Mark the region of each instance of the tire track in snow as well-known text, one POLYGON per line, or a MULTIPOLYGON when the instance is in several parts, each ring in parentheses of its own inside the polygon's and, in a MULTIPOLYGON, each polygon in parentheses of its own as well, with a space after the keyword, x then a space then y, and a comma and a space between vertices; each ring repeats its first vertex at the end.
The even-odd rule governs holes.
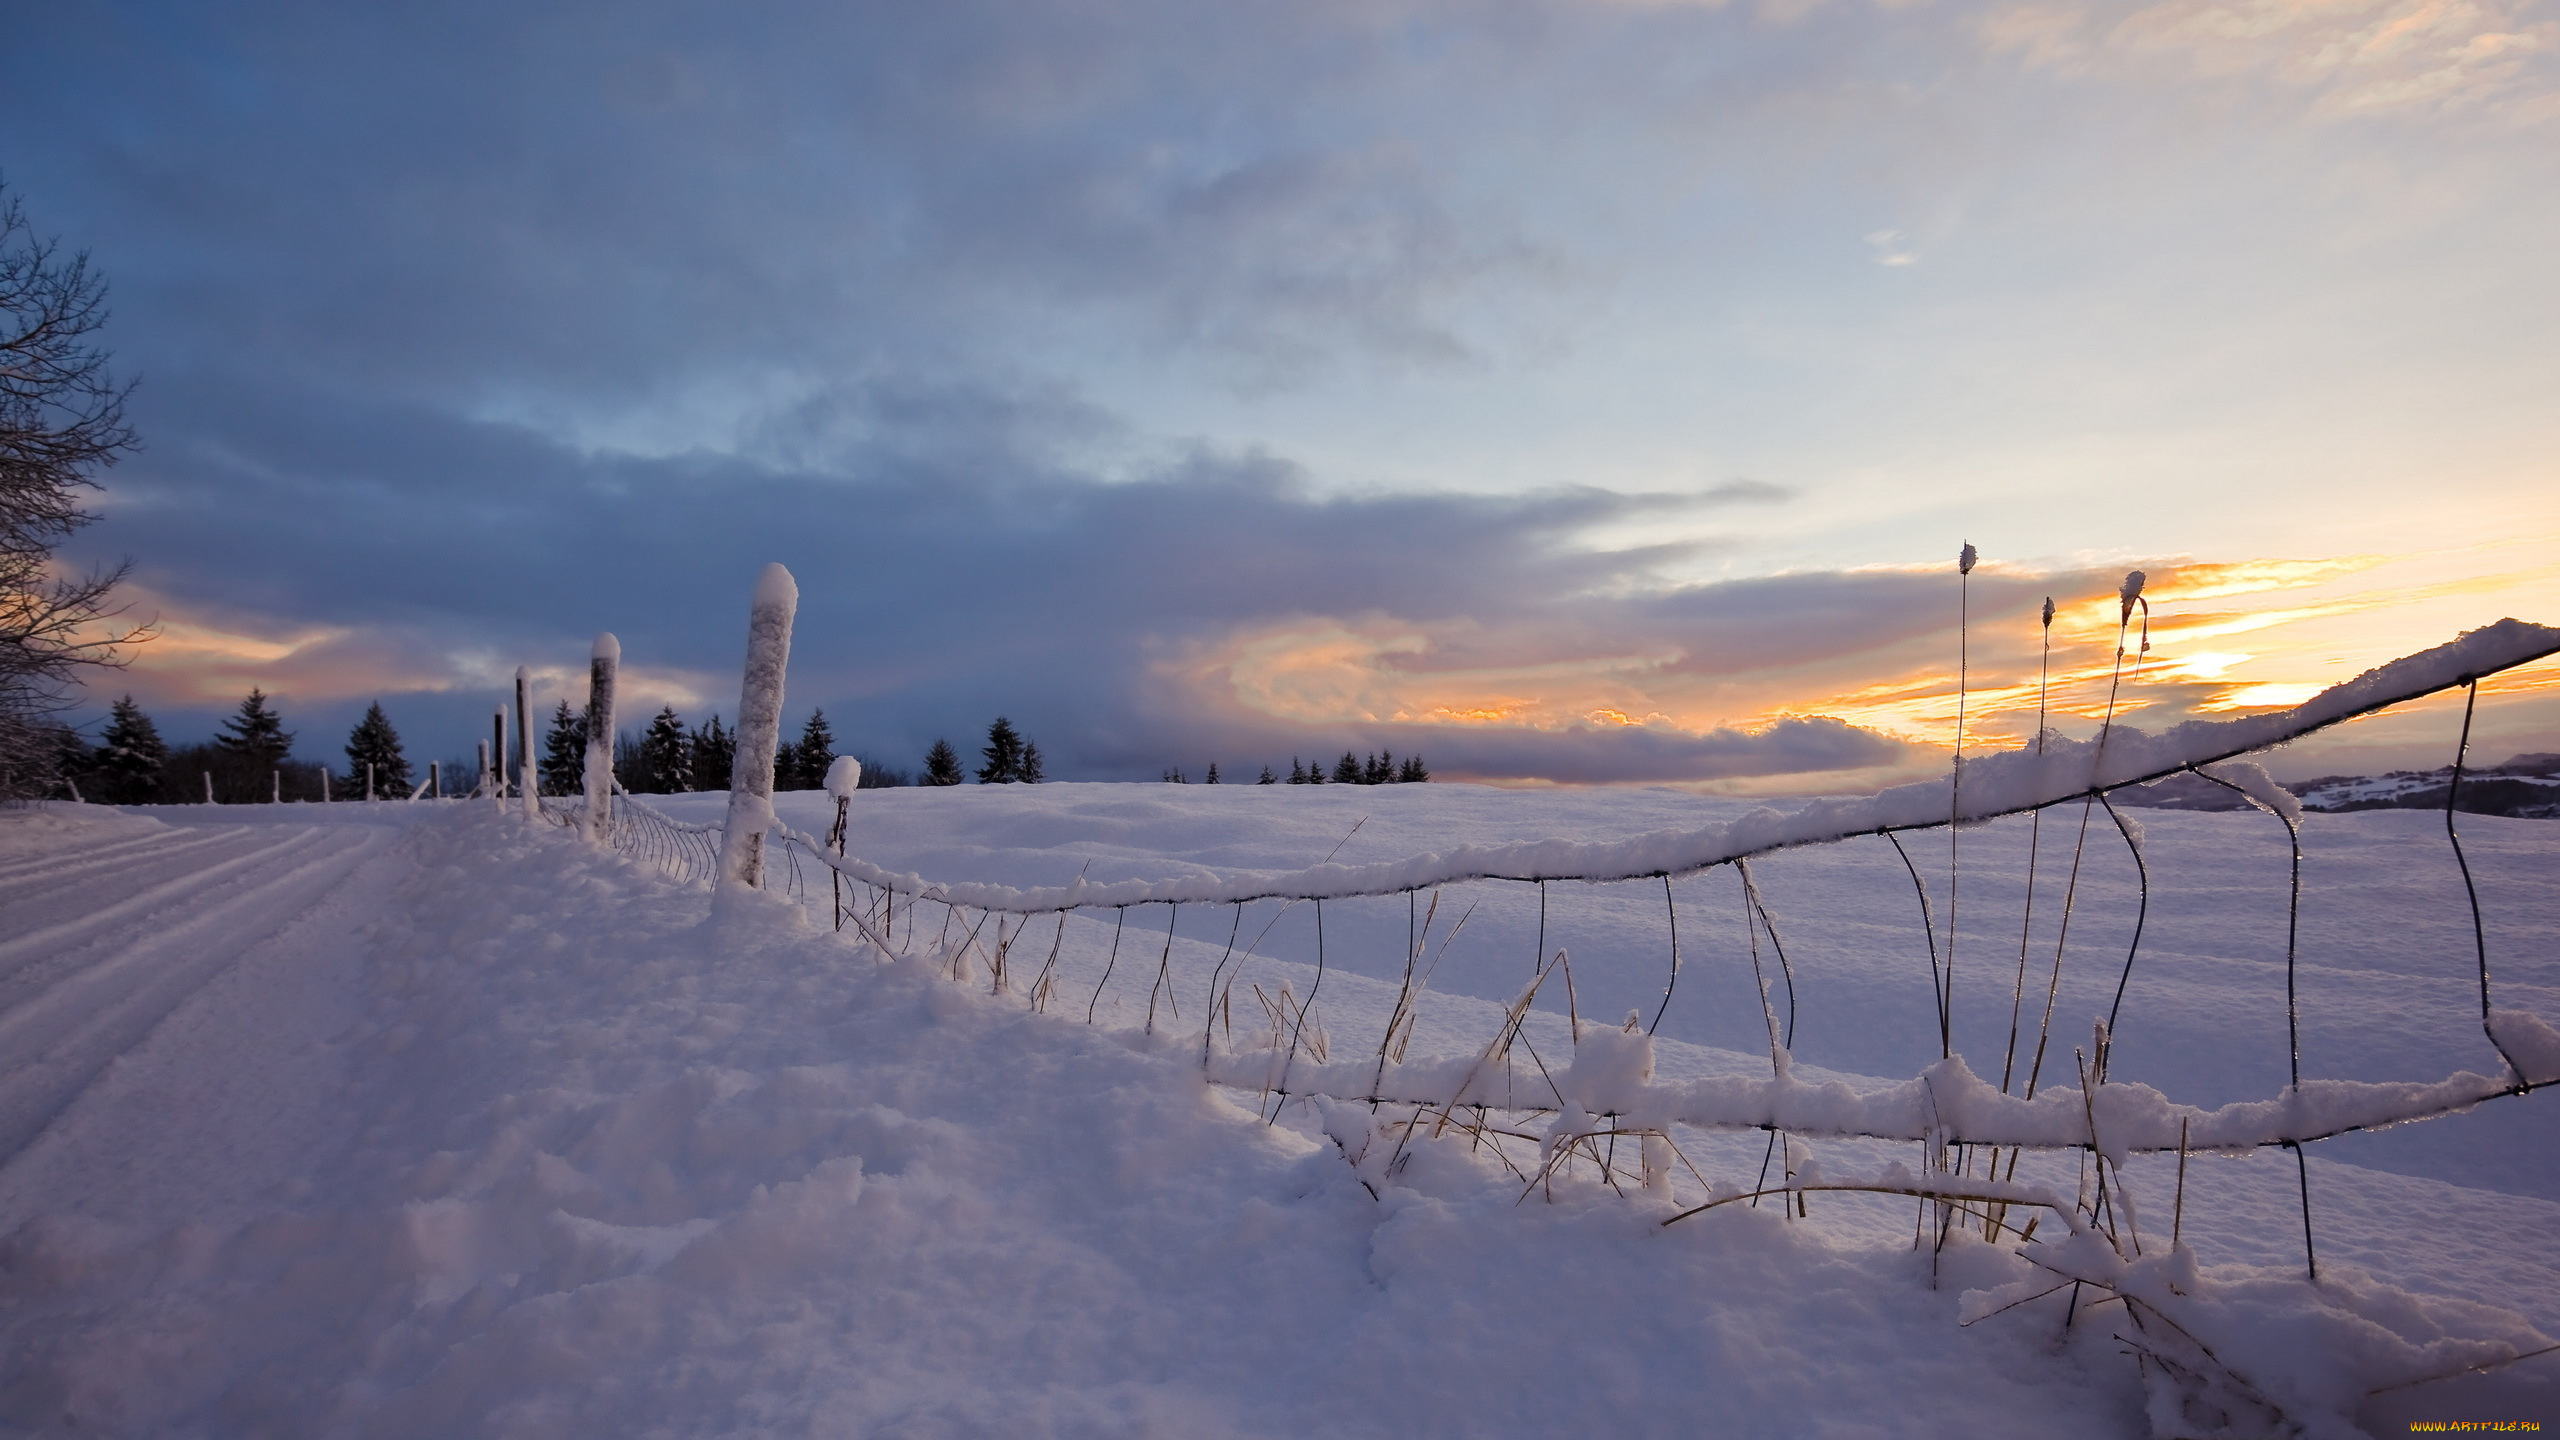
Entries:
POLYGON ((174 842, 195 843, 220 832, 218 827, 165 828, 98 841, 71 856, 48 851, 0 864, 0 883, 13 882, 22 876, 56 869, 73 860, 84 862, 142 849, 168 846, 174 842))
POLYGON ((219 886, 235 873, 285 852, 307 850, 323 843, 328 832, 315 829, 299 829, 246 853, 176 876, 115 902, 0 942, 0 976, 11 975, 40 957, 59 955, 80 944, 84 933, 122 933, 114 928, 134 917, 155 918, 170 911, 184 909, 185 900, 219 886))
POLYGON ((126 1051, 141 1043, 165 1018, 249 951, 281 931, 389 842, 392 831, 362 826, 351 844, 343 826, 299 829, 282 840, 160 884, 113 907, 0 945, 0 953, 18 957, 12 988, 32 991, 0 1012, 0 1166, 16 1156, 126 1051))
POLYGON ((16 906, 26 899, 68 884, 93 885, 120 872, 161 866, 176 856, 239 841, 246 832, 240 826, 180 830, 128 839, 68 857, 52 856, 0 866, 0 904, 16 906))

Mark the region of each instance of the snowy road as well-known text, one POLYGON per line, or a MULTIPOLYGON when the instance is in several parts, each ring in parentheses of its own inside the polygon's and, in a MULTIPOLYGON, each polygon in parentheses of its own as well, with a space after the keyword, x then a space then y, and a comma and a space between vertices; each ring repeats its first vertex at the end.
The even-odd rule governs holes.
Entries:
POLYGON ((117 829, 85 831, 29 854, 38 836, 19 835, 0 871, 0 912, 8 922, 0 947, 0 1167, 13 1161, 107 1071, 206 986, 276 941, 359 868, 384 851, 396 830, 363 823, 259 824, 200 822, 180 811, 175 824, 138 821, 117 829))

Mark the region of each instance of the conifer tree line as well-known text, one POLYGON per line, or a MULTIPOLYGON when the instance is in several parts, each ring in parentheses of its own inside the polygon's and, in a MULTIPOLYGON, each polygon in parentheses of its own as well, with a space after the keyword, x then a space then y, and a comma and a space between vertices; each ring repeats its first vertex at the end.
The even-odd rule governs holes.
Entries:
POLYGON ((152 717, 128 694, 115 701, 96 747, 66 727, 58 740, 58 772, 89 802, 120 804, 185 804, 205 802, 208 784, 215 802, 230 804, 321 800, 324 783, 331 799, 364 800, 370 765, 372 794, 379 799, 406 799, 419 780, 398 732, 378 702, 372 703, 348 735, 342 763, 328 766, 293 759, 295 737, 262 689, 252 688, 210 742, 173 748, 165 741, 152 717))
MULTIPOLYGON (((664 706, 642 731, 617 736, 614 772, 623 788, 639 795, 727 790, 735 758, 735 737, 716 713, 700 726, 688 727, 673 706, 664 706)), ((557 703, 546 730, 537 769, 543 794, 578 794, 583 784, 586 716, 563 700, 557 703)), ((828 769, 840 752, 822 708, 813 711, 796 740, 780 745, 775 761, 776 790, 822 789, 828 769)), ((974 777, 981 783, 1040 783, 1046 776, 1040 748, 1001 715, 991 724, 974 777)), ((972 773, 948 739, 937 739, 917 775, 865 758, 858 783, 862 789, 966 784, 972 773)))
MULTIPOLYGON (((728 790, 736 758, 736 736, 716 712, 698 726, 688 727, 672 705, 662 707, 642 731, 617 734, 614 747, 614 773, 622 788, 634 794, 665 794, 728 790)), ((563 699, 555 708, 545 735, 537 771, 543 794, 574 795, 583 789, 586 717, 563 699)), ((812 711, 797 737, 777 747, 774 787, 778 790, 820 789, 837 752, 832 728, 821 708, 812 711)), ((862 783, 867 787, 899 780, 875 781, 866 763, 862 783)))
MULTIPOLYGON (((1037 784, 1045 780, 1045 762, 1036 743, 1025 737, 1006 716, 998 716, 989 726, 986 743, 980 750, 982 763, 974 771, 980 784, 1037 784)), ((926 786, 952 786, 964 784, 970 774, 957 750, 945 739, 938 738, 927 754, 924 767, 916 783, 926 786)), ((870 771, 866 764, 865 783, 869 783, 870 771)), ((887 783, 904 783, 902 776, 887 783)))
MULTIPOLYGON (((1379 784, 1428 782, 1432 777, 1420 754, 1399 758, 1384 750, 1365 757, 1347 750, 1328 771, 1321 761, 1309 765, 1294 757, 1285 784, 1379 784)), ((1284 782, 1271 767, 1264 765, 1256 783, 1266 785, 1284 782)), ((1169 783, 1189 783, 1187 774, 1179 767, 1166 770, 1163 779, 1169 783)), ((1223 783, 1219 768, 1213 761, 1205 775, 1205 784, 1223 783)))
MULTIPOLYGON (((362 800, 367 796, 368 765, 374 799, 406 799, 419 783, 421 769, 408 758, 400 734, 379 702, 372 703, 347 735, 342 760, 325 765, 294 759, 295 737, 267 694, 253 687, 207 743, 172 748, 131 694, 116 700, 95 747, 67 726, 55 737, 57 772, 91 802, 118 804, 202 804, 209 776, 214 800, 229 804, 319 800, 324 782, 332 800, 362 800)), ((671 705, 662 706, 643 729, 616 736, 614 770, 622 788, 640 795, 727 790, 736 757, 735 734, 717 713, 691 727, 671 705)), ((1042 751, 1006 716, 991 722, 973 769, 947 739, 936 739, 917 775, 865 759, 860 780, 862 788, 1041 783, 1046 777, 1042 751)), ((558 700, 541 737, 536 776, 543 795, 578 795, 584 786, 585 714, 558 700)), ((1421 756, 1346 752, 1330 767, 1293 757, 1286 784, 1375 784, 1425 782, 1432 778, 1421 756)), ((778 747, 775 768, 776 790, 820 789, 839 751, 824 709, 813 709, 796 738, 778 747)), ((447 794, 467 793, 477 779, 458 761, 443 775, 447 794)), ((1285 779, 1265 764, 1254 784, 1278 784, 1285 779)), ((1163 773, 1167 782, 1189 783, 1188 773, 1177 767, 1163 773)), ((1221 768, 1212 761, 1204 783, 1225 783, 1221 768)))

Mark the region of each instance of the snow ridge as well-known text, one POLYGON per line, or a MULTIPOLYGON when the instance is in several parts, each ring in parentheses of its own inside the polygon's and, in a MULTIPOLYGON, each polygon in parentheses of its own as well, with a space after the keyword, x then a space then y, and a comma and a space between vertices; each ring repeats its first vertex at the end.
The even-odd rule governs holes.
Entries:
MULTIPOLYGON (((1613 1067, 1597 1080, 1579 1065, 1533 1078, 1462 1055, 1380 1067, 1373 1057, 1316 1066, 1301 1056, 1285 1065, 1288 1093, 1347 1101, 1532 1111, 1563 1110, 1616 1118, 1628 1129, 1763 1129, 1793 1134, 2043 1149, 2095 1149, 2116 1163, 2136 1153, 2231 1152, 2314 1141, 2345 1133, 2453 1113, 2541 1082, 2531 1075, 2491 1077, 2465 1071, 2435 1082, 2307 1081, 2276 1096, 2209 1109, 2177 1103, 2147 1084, 2107 1081, 2085 1099, 2079 1088, 2048 1088, 2031 1101, 2003 1092, 1972 1073, 1961 1055, 1937 1062, 1912 1079, 1862 1093, 1837 1080, 1809 1083, 1784 1072, 1774 1077, 1718 1076, 1665 1085, 1638 1078, 1636 1066, 1613 1067)), ((1274 1051, 1213 1055, 1208 1078, 1237 1088, 1277 1090, 1285 1064, 1274 1051)), ((2500 1012, 2510 1033, 2554 1035, 2544 1021, 2523 1012, 2500 1012)))

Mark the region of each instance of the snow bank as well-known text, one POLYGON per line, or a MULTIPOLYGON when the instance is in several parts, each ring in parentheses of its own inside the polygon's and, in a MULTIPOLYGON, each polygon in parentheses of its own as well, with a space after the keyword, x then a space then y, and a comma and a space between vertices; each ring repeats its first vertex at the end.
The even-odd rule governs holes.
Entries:
MULTIPOLYGON (((314 917, 351 978, 327 1006, 295 1014, 335 973, 293 972, 229 1005, 237 1029, 208 1030, 203 1006, 176 1015, 0 1176, 0 1432, 584 1435, 766 1433, 1526 1436, 1576 1432, 1913 1434, 1946 1414, 1981 1435, 2346 1434, 2403 1392, 2439 1408, 2465 1389, 2536 1416, 2532 1363, 2477 1382, 2427 1379, 2548 1343, 2512 1313, 2374 1281, 2337 1253, 2423 1266, 2433 1288, 2506 1295, 2549 1266, 2533 1203, 2310 1162, 2323 1246, 2320 1284, 2300 1278, 2291 1156, 2277 1187, 2203 1202, 2211 1178, 2260 1168, 2210 1152, 2496 1091, 2476 1074, 2415 1086, 2319 1081, 2271 1101, 2184 1106, 2139 1083, 2007 1098, 1954 1060, 1898 1082, 1747 1056, 1706 1074, 1696 1047, 1542 1010, 1518 1017, 1545 1057, 1487 1056, 1529 932, 1467 1000, 1464 952, 1435 981, 1433 1013, 1404 1065, 1357 1046, 1218 1049, 1206 1084, 1190 991, 1181 1035, 1087 1026, 952 983, 928 914, 913 960, 888 962, 763 894, 705 924, 703 892, 483 806, 396 807, 411 836, 351 912, 314 917), (1884 1164, 1884 1144, 1802 1142, 1819 1126, 1919 1141, 2098 1146, 2140 1179, 2143 1249, 2072 1213, 2071 1159, 2011 1188, 1884 1164), (1860 1229, 1857 1186, 1959 1186, 2052 1213, 2033 1244, 1912 1250, 1913 1202, 1860 1229), (1375 1095, 1540 1107, 1509 1152, 1525 1169, 1615 1141, 1621 1196, 1585 1163, 1557 1165, 1536 1193, 1461 1126, 1415 1137, 1375 1095), (1741 1202, 1658 1223, 1751 1180, 1763 1144, 1692 1132, 1767 1124, 1794 1130, 1768 1181, 1814 1192, 1809 1220, 1741 1202), (2169 1149, 2183 1120, 2197 1155, 2185 1233, 2267 1238, 2241 1266, 2167 1250, 2169 1149), (1305 1098, 1256 1113, 1265 1083, 1305 1098), (1684 1156, 1638 1129, 1677 1130, 1684 1156)), ((1194 791, 1166 806, 1119 789, 1087 803, 1267 832, 1284 812, 1337 839, 1336 796, 1194 791)), ((2207 921, 2270 905, 2281 937, 2284 835, 2258 818, 2160 816, 2153 848, 2229 834, 2258 845, 2268 887, 2208 894, 2207 921)), ((1905 965, 1819 944, 1841 903, 1791 900, 1776 862, 1756 877, 1785 905, 1800 978, 1837 963, 1860 989, 1905 965)), ((2491 909, 2491 946, 2523 944, 2501 992, 2546 1011, 2548 900, 2491 909)), ((1031 853, 1082 827, 1033 823, 1062 799, 1017 789, 966 809, 1031 853)), ((1733 938, 1708 933, 1682 995, 1751 1003, 1733 938)), ((2512 1008, 2490 1022, 2529 1077, 2560 1052, 2552 1027, 2512 1008)), ((1499 801, 1450 787, 1390 798, 1418 831, 1499 801)), ((2185 1024, 2227 995, 2163 965, 2164 1007, 2185 1024)), ((1614 957, 1583 928, 1573 946, 1586 1017, 1614 957)), ((2478 1044, 2465 915, 2452 991, 2478 1044)), ((2543 831, 2517 827, 2510 872, 2538 877, 2543 831)), ((2382 848, 2411 829, 2384 815, 2339 823, 2382 848)), ((1328 906, 1339 967, 1358 908, 1328 906)), ((1346 974, 1322 988, 1329 1014, 1360 994, 1346 974)))
MULTIPOLYGON (((478 808, 422 821, 364 938, 350 1026, 285 1058, 327 1096, 282 1160, 229 1208, 133 1211, 111 1164, 0 1238, 0 1426, 23 1433, 590 1436, 765 1433, 1412 1437, 1691 1432, 1704 1422, 1783 1434, 1822 1424, 1887 1434, 1914 1412, 1981 1408, 1974 1435, 2134 1437, 2142 1430, 2131 1372, 2112 1354, 2052 1356, 1954 1320, 1909 1253, 1836 1249, 1814 1232, 1747 1210, 1665 1230, 1604 1191, 1564 1186, 1555 1205, 1520 1206, 1489 1160, 1441 1144, 1381 1203, 1299 1112, 1273 1126, 1198 1079, 1195 1049, 1036 1015, 812 930, 781 906, 702 921, 703 899, 614 856, 478 808)), ((218 1072, 161 1070, 157 1049, 119 1069, 122 1086, 220 1089, 218 1072)))

